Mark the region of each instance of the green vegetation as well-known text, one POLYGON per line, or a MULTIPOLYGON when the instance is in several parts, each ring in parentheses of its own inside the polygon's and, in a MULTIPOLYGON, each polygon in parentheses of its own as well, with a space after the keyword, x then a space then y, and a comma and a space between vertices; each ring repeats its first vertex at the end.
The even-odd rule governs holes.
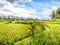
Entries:
POLYGON ((32 19, 25 19, 17 17, 12 16, 8 16, 8 17, 3 16, 3 19, 0 15, 0 45, 60 45, 60 8, 56 9, 58 10, 53 10, 52 13, 52 19, 48 20, 44 20, 32 19))
MULTIPOLYGON (((16 42, 15 45, 60 45, 60 35, 59 37, 60 33, 60 27, 59 29, 60 25, 60 24, 55 23, 57 24, 52 24, 55 22, 51 23, 47 22, 49 23, 47 23, 50 28, 50 29, 46 27, 45 31, 37 33, 36 35, 35 33, 35 37, 34 35, 35 39, 33 43, 32 37, 27 38, 21 41, 16 42)), ((51 20, 51 22, 52 22, 52 21, 51 20)))
MULTIPOLYGON (((0 44, 3 45, 10 45, 15 44, 13 43, 24 39, 25 38, 26 38, 32 35, 30 29, 29 28, 31 27, 30 24, 21 24, 9 23, 7 25, 7 21, 5 22, 0 22, 0 44)), ((40 27, 40 26, 36 26, 35 30, 38 30, 36 31, 35 32, 35 33, 39 32, 41 28, 40 27), (37 28, 39 27, 39 29, 37 28)))
POLYGON ((59 19, 60 19, 60 6, 57 10, 53 10, 52 13, 52 19, 56 19, 54 18, 59 19))
POLYGON ((9 23, 8 22, 10 21, 6 21, 0 22, 0 45, 59 45, 60 43, 60 35, 59 37, 60 33, 60 27, 59 29, 60 25, 60 22, 59 24, 60 20, 58 19, 54 19, 52 20, 45 21, 33 20, 28 20, 14 21, 16 22, 13 21, 9 23), (20 23, 15 23, 18 22, 20 23), (25 23, 22 23, 23 22, 25 23))

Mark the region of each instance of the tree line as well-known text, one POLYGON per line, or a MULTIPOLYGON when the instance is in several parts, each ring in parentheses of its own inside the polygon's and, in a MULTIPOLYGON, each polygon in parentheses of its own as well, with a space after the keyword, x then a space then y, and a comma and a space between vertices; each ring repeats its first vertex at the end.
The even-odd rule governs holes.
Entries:
POLYGON ((60 19, 60 7, 58 7, 57 10, 52 10, 52 19, 56 19, 54 18, 59 19, 60 19))
POLYGON ((17 20, 15 21, 22 20, 38 20, 38 18, 33 19, 35 18, 26 18, 17 16, 7 15, 9 16, 1 15, 0 16, 0 21, 2 21, 6 20, 4 21, 9 20, 13 21, 17 20))

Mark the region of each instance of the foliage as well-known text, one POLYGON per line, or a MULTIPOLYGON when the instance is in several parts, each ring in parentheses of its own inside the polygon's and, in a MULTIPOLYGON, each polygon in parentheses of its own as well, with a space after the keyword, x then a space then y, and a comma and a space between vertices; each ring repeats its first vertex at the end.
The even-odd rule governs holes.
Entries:
MULTIPOLYGON (((26 24, 16 24, 10 23, 6 24, 3 22, 1 22, 0 25, 0 44, 3 45, 9 45, 10 44, 11 45, 18 41, 23 40, 23 39, 28 37, 32 34, 28 32, 30 32, 29 27, 32 27, 30 25, 26 24)), ((37 31, 41 30, 39 29, 41 28, 37 29, 37 31)), ((36 31, 36 33, 37 33, 37 32, 36 31)))
POLYGON ((56 13, 55 12, 57 11, 53 10, 52 13, 52 18, 53 20, 56 16, 56 13))
POLYGON ((60 19, 60 7, 56 10, 52 10, 52 19, 57 18, 55 19, 60 19))
POLYGON ((55 20, 45 21, 35 21, 37 20, 33 21, 35 20, 25 21, 23 22, 32 22, 32 24, 28 23, 30 24, 23 24, 25 23, 21 24, 10 23, 6 24, 7 21, 1 22, 0 23, 0 45, 60 45, 60 26, 59 22, 60 24, 60 19, 53 19, 55 20), (34 43, 33 40, 32 35, 34 38, 34 43))
POLYGON ((60 33, 60 27, 59 29, 60 25, 56 24, 48 24, 51 28, 49 31, 48 29, 40 33, 35 34, 35 41, 33 42, 31 37, 25 39, 14 44, 17 45, 60 45, 60 35, 59 37, 60 33))

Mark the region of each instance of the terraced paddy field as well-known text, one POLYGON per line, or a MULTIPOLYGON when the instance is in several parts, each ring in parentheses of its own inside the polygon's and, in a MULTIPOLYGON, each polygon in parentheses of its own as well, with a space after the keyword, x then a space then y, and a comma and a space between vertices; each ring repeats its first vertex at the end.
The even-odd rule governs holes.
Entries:
MULTIPOLYGON (((31 32, 29 28, 32 26, 25 24, 8 24, 0 23, 0 45, 9 45, 7 43, 12 43, 16 42, 20 40, 24 40, 22 39, 29 37, 31 34, 31 32)), ((39 26, 35 26, 37 27, 34 29, 38 31, 35 31, 35 33, 39 32, 40 31, 40 27, 39 26), (38 27, 39 27, 39 28, 38 29, 38 27)), ((10 45, 11 45, 12 44, 10 44, 10 45)))
POLYGON ((35 35, 36 36, 32 37, 31 30, 29 29, 31 26, 27 24, 14 24, 10 23, 12 24, 8 23, 10 24, 0 23, 0 45, 60 45, 60 24, 58 23, 53 23, 49 22, 51 23, 48 22, 47 24, 50 28, 50 29, 47 27, 44 28, 46 29, 42 31, 40 26, 39 25, 35 27, 35 29, 34 30, 36 31, 34 31, 35 35), (34 43, 33 41, 34 38, 34 43))
POLYGON ((16 43, 14 44, 17 45, 31 45, 29 44, 34 45, 60 45, 60 24, 47 24, 52 28, 50 29, 46 28, 46 30, 42 32, 35 34, 35 40, 36 41, 32 42, 32 38, 30 37, 25 39, 21 41, 19 41, 16 43))

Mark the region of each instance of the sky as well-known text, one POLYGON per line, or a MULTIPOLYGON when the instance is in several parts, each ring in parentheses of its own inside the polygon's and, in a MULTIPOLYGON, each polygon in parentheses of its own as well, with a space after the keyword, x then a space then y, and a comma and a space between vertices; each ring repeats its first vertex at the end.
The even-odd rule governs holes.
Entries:
POLYGON ((60 0, 0 0, 0 15, 4 15, 7 16, 9 15, 22 17, 27 18, 33 18, 46 19, 50 19, 52 17, 50 17, 52 10, 56 10, 59 6, 60 8, 60 0))

